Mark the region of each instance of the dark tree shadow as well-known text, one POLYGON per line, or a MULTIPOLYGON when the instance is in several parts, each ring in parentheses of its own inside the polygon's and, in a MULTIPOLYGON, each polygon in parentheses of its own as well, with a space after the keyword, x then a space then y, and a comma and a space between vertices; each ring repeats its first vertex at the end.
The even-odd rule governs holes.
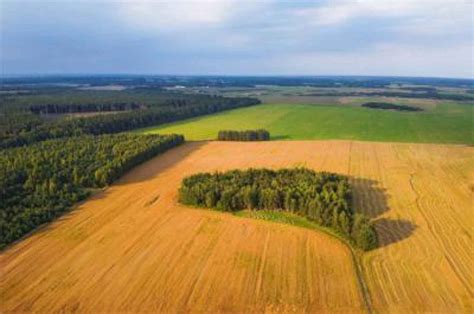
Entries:
POLYGON ((208 144, 208 141, 190 141, 176 147, 174 147, 150 159, 135 167, 111 185, 121 185, 146 181, 159 175, 165 170, 184 160, 187 156, 208 144), (162 161, 158 163, 153 159, 160 158, 162 161))
POLYGON ((271 136, 271 140, 285 140, 291 138, 287 135, 278 135, 274 136, 271 136))
POLYGON ((47 234, 59 224, 72 219, 81 212, 82 206, 87 202, 91 202, 106 198, 109 194, 110 187, 123 185, 145 181, 160 175, 164 170, 178 163, 184 159, 190 154, 206 145, 208 141, 197 141, 193 142, 187 142, 179 146, 170 149, 133 168, 120 178, 108 187, 101 190, 98 190, 83 200, 76 203, 67 210, 61 213, 50 221, 43 223, 13 242, 5 246, 0 252, 13 248, 19 243, 23 241, 30 241, 33 235, 39 236, 43 236, 47 234), (161 158, 161 162, 157 163, 154 159, 161 158))
POLYGON ((381 218, 374 221, 375 227, 379 236, 379 247, 383 247, 403 240, 411 236, 416 228, 416 225, 411 222, 407 220, 400 219, 394 220, 385 218, 381 218))
POLYGON ((356 212, 362 213, 372 220, 379 236, 379 247, 384 247, 403 240, 411 236, 417 227, 416 224, 404 219, 379 218, 381 215, 390 210, 388 204, 388 200, 391 196, 388 194, 386 189, 380 186, 379 182, 371 179, 350 176, 349 179, 351 183, 353 191, 353 205, 352 205, 356 212))
POLYGON ((373 219, 378 217, 389 210, 388 201, 389 196, 384 188, 380 187, 377 181, 370 179, 349 176, 349 178, 353 192, 353 207, 359 212, 365 214, 368 218, 373 219))

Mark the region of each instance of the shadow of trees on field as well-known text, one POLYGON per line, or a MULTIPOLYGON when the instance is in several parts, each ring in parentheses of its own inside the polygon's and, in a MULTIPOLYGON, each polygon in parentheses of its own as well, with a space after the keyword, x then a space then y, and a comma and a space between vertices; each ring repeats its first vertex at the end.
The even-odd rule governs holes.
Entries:
MULTIPOLYGON (((35 240, 33 239, 48 236, 54 230, 58 229, 65 222, 73 219, 82 212, 82 207, 86 202, 89 203, 109 197, 111 187, 146 181, 159 175, 166 169, 184 160, 189 155, 207 145, 208 141, 196 141, 194 142, 188 142, 168 150, 151 158, 141 164, 134 167, 108 187, 100 190, 99 189, 83 200, 74 204, 67 210, 58 214, 49 221, 38 226, 18 239, 4 247, 0 252, 4 252, 15 247, 21 242, 35 240), (156 158, 159 158, 159 162, 157 162, 156 158)), ((100 213, 91 213, 89 218, 92 220, 96 218, 95 215, 100 215, 100 213)), ((88 217, 84 217, 86 220, 88 217)))
POLYGON ((207 141, 190 141, 176 147, 174 147, 150 159, 135 167, 111 185, 121 185, 146 181, 157 176, 164 170, 173 166, 184 160, 189 155, 197 151, 209 143, 207 141), (155 162, 158 157, 161 162, 155 162))
POLYGON ((379 183, 375 180, 364 178, 349 176, 349 180, 351 184, 353 192, 353 206, 359 211, 364 214, 369 218, 372 219, 376 218, 389 210, 388 201, 388 195, 386 189, 380 187, 379 183))
POLYGON ((381 218, 374 221, 375 226, 379 235, 379 247, 383 247, 403 240, 411 236, 416 228, 416 225, 411 222, 407 220, 399 219, 394 220, 385 218, 381 218))
POLYGON ((412 235, 417 227, 416 224, 404 219, 379 218, 382 215, 391 209, 388 204, 388 200, 390 196, 384 188, 380 187, 379 182, 371 179, 349 176, 350 181, 353 189, 353 206, 356 212, 362 213, 372 220, 379 236, 379 248, 384 247, 401 241, 412 235))
POLYGON ((271 140, 284 140, 289 139, 291 138, 287 135, 274 135, 276 136, 271 136, 271 140))

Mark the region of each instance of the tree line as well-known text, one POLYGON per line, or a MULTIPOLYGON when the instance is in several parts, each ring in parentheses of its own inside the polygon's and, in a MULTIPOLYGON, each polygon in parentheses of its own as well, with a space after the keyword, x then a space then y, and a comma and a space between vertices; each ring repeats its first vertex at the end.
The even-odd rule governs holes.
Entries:
POLYGON ((91 188, 101 188, 111 183, 131 168, 150 158, 184 142, 184 137, 180 135, 147 135, 115 134, 111 135, 73 137, 46 141, 23 147, 3 150, 0 151, 0 248, 17 239, 35 228, 39 225, 52 220, 68 210, 75 203, 87 197, 91 188))
POLYGON ((273 170, 264 169, 234 170, 226 172, 204 173, 193 175, 184 179, 179 190, 179 201, 184 204, 201 207, 212 208, 225 211, 235 211, 244 209, 259 210, 263 209, 288 211, 305 217, 322 226, 330 228, 363 250, 369 250, 377 247, 378 243, 376 230, 367 218, 362 213, 356 213, 352 207, 352 194, 347 178, 340 175, 323 172, 319 173, 305 168, 273 170))
POLYGON ((22 125, 21 121, 12 128, 6 130, 0 134, 0 148, 7 148, 21 146, 49 139, 83 135, 94 135, 116 133, 138 128, 176 121, 201 115, 214 113, 225 110, 254 105, 261 103, 258 99, 248 98, 238 98, 208 97, 201 101, 199 99, 170 101, 164 102, 163 106, 158 106, 143 110, 130 111, 113 114, 69 119, 61 119, 39 124, 34 124, 22 125))
POLYGON ((412 112, 423 111, 423 109, 416 107, 409 106, 382 102, 368 102, 363 104, 360 106, 375 109, 393 110, 402 111, 410 111, 412 112))
POLYGON ((391 91, 382 91, 384 90, 370 92, 360 91, 345 91, 332 90, 328 91, 324 91, 309 93, 303 96, 316 96, 320 97, 325 96, 336 96, 343 97, 341 96, 350 97, 352 96, 357 97, 389 97, 404 98, 427 99, 451 100, 456 101, 470 101, 474 100, 474 98, 470 95, 466 94, 450 93, 438 93, 437 90, 432 91, 420 92, 391 91))
POLYGON ((218 132, 217 139, 221 141, 270 141, 270 135, 269 131, 262 129, 258 129, 256 130, 246 130, 242 131, 228 130, 222 130, 218 132))
POLYGON ((125 111, 132 110, 136 110, 142 107, 138 104, 133 102, 129 103, 119 102, 113 103, 98 103, 76 104, 61 104, 56 103, 50 104, 34 104, 29 106, 30 111, 35 114, 60 114, 73 113, 96 112, 125 111))

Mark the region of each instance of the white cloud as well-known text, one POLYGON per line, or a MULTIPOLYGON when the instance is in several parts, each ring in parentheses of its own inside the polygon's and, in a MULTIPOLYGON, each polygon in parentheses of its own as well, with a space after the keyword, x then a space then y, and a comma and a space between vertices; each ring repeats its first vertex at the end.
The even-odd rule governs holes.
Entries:
MULTIPOLYGON (((3 43, 3 62, 9 70, 43 68, 69 62, 71 55, 77 55, 85 61, 71 63, 69 68, 83 70, 82 64, 95 64, 101 54, 108 60, 117 59, 116 71, 134 70, 137 63, 148 71, 176 73, 269 74, 351 74, 473 76, 473 0, 329 0, 321 1, 233 0, 101 0, 1 0, 2 10, 0 25, 3 43), (52 46, 55 55, 49 57, 52 46)), ((89 71, 95 72, 92 65, 89 71)))
POLYGON ((146 0, 148 1, 126 2, 120 3, 119 12, 130 24, 137 26, 154 30, 173 30, 191 27, 197 27, 205 25, 213 25, 221 23, 227 19, 235 2, 232 0, 225 1, 213 0, 191 1, 156 1, 146 0))
POLYGON ((298 10, 297 14, 303 17, 310 19, 312 23, 319 25, 332 25, 341 24, 358 17, 371 16, 383 17, 390 16, 398 16, 411 14, 419 2, 403 0, 396 1, 390 0, 361 0, 355 1, 347 0, 331 1, 328 5, 310 7, 298 10))
POLYGON ((474 47, 472 41, 447 47, 432 47, 387 43, 379 43, 373 50, 361 54, 356 52, 324 53, 305 53, 288 55, 274 60, 268 60, 276 74, 290 74, 294 73, 309 74, 372 75, 419 76, 457 77, 474 78, 474 62, 473 57, 474 47))
POLYGON ((176 0, 172 1, 150 0, 142 0, 138 1, 121 2, 119 6, 119 15, 132 25, 143 29, 147 29, 151 31, 177 31, 185 29, 189 29, 198 32, 203 28, 210 27, 218 28, 223 26, 234 18, 246 18, 244 13, 252 12, 257 10, 270 3, 270 1, 250 1, 228 0, 176 0))
POLYGON ((450 20, 455 20, 472 21, 473 7, 473 2, 469 0, 337 0, 332 1, 325 5, 306 8, 297 10, 297 15, 307 19, 313 23, 319 25, 334 25, 346 23, 353 19, 366 17, 385 18, 393 18, 398 17, 408 19, 404 22, 410 24, 412 18, 418 19, 423 18, 432 22, 436 23, 440 22, 446 24, 450 20))

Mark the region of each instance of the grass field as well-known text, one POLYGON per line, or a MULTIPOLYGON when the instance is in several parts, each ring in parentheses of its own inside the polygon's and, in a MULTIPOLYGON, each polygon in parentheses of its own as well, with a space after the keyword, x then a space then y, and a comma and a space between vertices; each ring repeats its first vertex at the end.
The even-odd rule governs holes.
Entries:
POLYGON ((343 139, 388 142, 443 143, 473 144, 473 105, 439 104, 435 106, 426 106, 427 111, 419 112, 401 112, 363 108, 358 106, 330 105, 307 105, 265 104, 192 119, 175 123, 139 130, 145 133, 175 133, 184 134, 187 140, 202 140, 215 139, 219 130, 226 129, 249 129, 264 128, 270 131, 273 139, 282 140, 336 139, 343 139))
POLYGON ((361 262, 364 281, 369 291, 371 308, 376 312, 469 312, 473 311, 472 208, 471 200, 474 169, 473 148, 464 146, 420 144, 392 144, 346 141, 277 141, 259 143, 202 142, 189 143, 174 149, 136 168, 111 187, 83 204, 76 210, 2 252, 0 256, 1 281, 0 293, 2 312, 62 312, 191 311, 318 311, 361 312, 366 310, 349 250, 339 240, 320 232, 299 227, 300 221, 293 226, 205 210, 187 208, 177 204, 177 190, 182 178, 196 172, 255 167, 282 167, 301 166, 349 175, 354 188, 355 207, 373 218, 380 235, 381 247, 363 255, 361 262))

